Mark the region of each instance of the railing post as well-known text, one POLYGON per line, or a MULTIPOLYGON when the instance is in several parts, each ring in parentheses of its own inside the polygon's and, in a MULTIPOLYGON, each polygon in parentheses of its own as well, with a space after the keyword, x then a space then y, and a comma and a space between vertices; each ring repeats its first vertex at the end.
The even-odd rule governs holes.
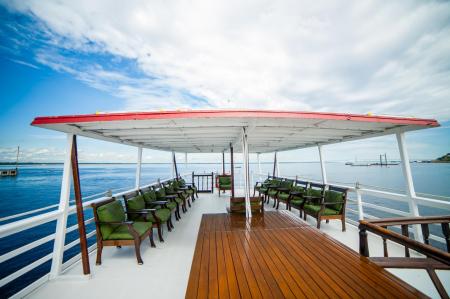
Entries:
POLYGON ((139 189, 140 185, 141 175, 142 154, 142 147, 138 147, 137 158, 136 172, 135 179, 135 188, 138 189, 139 189))
POLYGON ((362 202, 362 198, 361 193, 359 189, 360 189, 359 183, 358 181, 355 185, 355 191, 357 199, 358 213, 359 220, 363 220, 364 218, 363 207, 362 202))
POLYGON ((73 134, 67 134, 67 141, 65 157, 64 161, 63 174, 61 186, 59 207, 58 210, 60 214, 57 220, 55 233, 55 237, 52 262, 50 273, 50 279, 53 279, 59 276, 62 271, 62 266, 64 251, 65 240, 67 225, 67 221, 69 206, 70 197, 71 177, 71 157, 73 142, 73 134))
POLYGON ((359 226, 359 233, 360 243, 359 250, 360 254, 366 257, 369 257, 369 250, 368 245, 367 232, 365 226, 364 227, 361 223, 359 226))
MULTIPOLYGON (((420 217, 419 212, 416 200, 416 195, 414 187, 410 165, 409 156, 406 148, 405 133, 404 132, 396 134, 401 160, 403 173, 405 178, 406 188, 407 194, 409 198, 408 202, 409 206, 409 210, 413 217, 420 217)), ((420 225, 414 225, 414 239, 420 242, 423 242, 423 238, 420 225)))

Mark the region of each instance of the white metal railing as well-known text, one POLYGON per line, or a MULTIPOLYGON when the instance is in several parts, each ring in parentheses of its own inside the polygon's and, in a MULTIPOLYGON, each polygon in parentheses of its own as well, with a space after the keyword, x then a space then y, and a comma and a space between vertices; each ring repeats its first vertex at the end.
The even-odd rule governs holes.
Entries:
MULTIPOLYGON (((63 212, 58 210, 55 210, 37 215, 5 224, 0 226, 0 238, 4 238, 49 222, 57 220, 63 212)), ((12 250, 0 256, 0 263, 4 262, 55 239, 56 235, 53 233, 12 250)), ((1 279, 0 280, 0 288, 39 266, 51 260, 53 256, 53 252, 44 256, 1 279)), ((130 192, 137 190, 137 188, 132 188, 105 197, 106 192, 110 193, 110 190, 85 197, 82 199, 94 199, 83 202, 83 210, 87 209, 93 204, 113 197, 118 198, 130 192)), ((23 289, 18 293, 13 296, 23 297, 27 294, 50 279, 49 273, 48 273, 23 289)), ((58 207, 58 205, 51 205, 46 207, 41 208, 1 218, 0 221, 10 220, 58 207)), ((61 265, 64 271, 81 259, 80 252, 61 265)), ((68 250, 80 243, 79 237, 73 241, 64 245, 64 251, 68 250)), ((143 188, 157 185, 165 182, 171 180, 171 178, 163 180, 159 180, 150 184, 138 187, 143 188)), ((65 233, 69 233, 78 229, 78 223, 66 228, 65 233)), ((68 215, 76 213, 76 205, 70 205, 68 211, 68 215)), ((86 234, 86 238, 93 237, 96 232, 94 230, 86 234)), ((88 248, 89 254, 96 249, 96 243, 88 248)), ((94 218, 90 218, 85 221, 86 225, 94 222, 94 218)), ((186 177, 191 174, 185 173, 180 177, 186 177)), ((114 191, 124 190, 126 188, 121 188, 114 191)))
MULTIPOLYGON (((357 205, 358 211, 348 207, 345 209, 357 215, 360 220, 365 218, 372 219, 377 219, 377 217, 364 212, 364 207, 391 214, 406 217, 410 217, 411 213, 366 202, 362 201, 362 195, 368 195, 377 197, 407 203, 410 199, 415 200, 418 205, 450 211, 450 197, 448 201, 418 196, 409 197, 405 194, 367 188, 361 188, 361 184, 357 183, 353 186, 342 184, 329 182, 326 184, 347 189, 356 195, 356 199, 348 199, 348 201, 357 205)), ((293 179, 322 184, 322 181, 314 180, 306 178, 289 176, 283 176, 283 178, 293 179)), ((430 239, 440 242, 445 244, 445 239, 436 235, 430 234, 430 239)), ((259 173, 254 174, 262 181, 267 178, 267 174, 259 173)), ((354 225, 358 225, 359 223, 347 217, 346 221, 354 225)), ((438 196, 441 198, 448 198, 443 196, 438 196)))

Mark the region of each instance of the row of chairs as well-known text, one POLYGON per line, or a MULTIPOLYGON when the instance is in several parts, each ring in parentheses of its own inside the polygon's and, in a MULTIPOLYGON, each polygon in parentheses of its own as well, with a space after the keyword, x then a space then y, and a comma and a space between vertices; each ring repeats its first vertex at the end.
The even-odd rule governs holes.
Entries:
POLYGON ((286 209, 291 210, 292 207, 298 209, 301 217, 306 220, 308 214, 317 220, 317 228, 320 229, 321 220, 326 220, 327 224, 332 219, 336 219, 341 220, 342 226, 342 231, 345 231, 345 210, 347 199, 348 189, 342 188, 336 186, 283 178, 273 177, 269 177, 263 182, 257 182, 254 187, 254 197, 257 191, 261 197, 262 196, 265 203, 269 204, 271 199, 273 199, 273 207, 278 209, 280 202, 285 203, 286 209))
POLYGON ((119 248, 122 246, 134 246, 138 264, 143 264, 140 252, 140 247, 141 243, 145 238, 149 237, 151 247, 156 247, 153 238, 153 228, 157 229, 159 241, 164 243, 163 234, 164 224, 169 232, 175 227, 172 220, 172 214, 178 222, 181 218, 181 212, 186 213, 191 204, 198 197, 196 185, 192 184, 186 183, 184 179, 178 178, 157 185, 144 188, 124 194, 119 198, 113 197, 107 200, 92 204, 96 226, 97 246, 97 255, 96 264, 100 266, 102 251, 104 246, 115 246, 119 248))

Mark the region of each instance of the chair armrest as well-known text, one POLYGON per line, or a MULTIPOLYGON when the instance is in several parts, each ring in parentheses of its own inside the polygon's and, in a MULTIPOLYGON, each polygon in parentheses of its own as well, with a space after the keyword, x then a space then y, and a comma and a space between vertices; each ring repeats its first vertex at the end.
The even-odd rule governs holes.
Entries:
POLYGON ((168 201, 161 200, 163 201, 155 201, 151 202, 151 204, 162 205, 164 205, 168 203, 168 201))
POLYGON ((128 214, 146 214, 156 211, 156 209, 140 209, 142 210, 130 211, 125 212, 128 214))
POLYGON ((321 200, 325 197, 317 196, 312 196, 304 195, 306 196, 301 196, 305 199, 305 203, 308 202, 316 201, 321 200))
POLYGON ((108 222, 104 221, 97 221, 96 223, 101 225, 102 224, 122 225, 127 225, 129 224, 131 225, 135 222, 131 221, 126 221, 122 222, 118 221, 112 221, 108 222))
POLYGON ((322 205, 332 205, 339 204, 343 204, 346 202, 342 201, 338 201, 340 202, 323 202, 322 205))

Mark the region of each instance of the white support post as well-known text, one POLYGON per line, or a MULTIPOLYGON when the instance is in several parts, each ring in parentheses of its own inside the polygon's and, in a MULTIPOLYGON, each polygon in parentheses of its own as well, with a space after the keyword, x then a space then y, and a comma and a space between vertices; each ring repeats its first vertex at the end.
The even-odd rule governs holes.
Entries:
POLYGON ((63 174, 61 186, 60 199, 58 210, 60 213, 57 219, 54 244, 53 255, 50 273, 50 279, 55 279, 62 273, 62 267, 66 232, 70 198, 71 178, 72 167, 71 166, 71 157, 73 141, 73 134, 67 134, 67 142, 63 170, 63 174))
POLYGON ((258 178, 260 181, 261 177, 261 172, 262 174, 261 170, 260 155, 260 153, 257 153, 257 157, 258 173, 258 178))
POLYGON ((357 182, 355 187, 355 191, 357 199, 358 212, 358 216, 359 220, 364 220, 364 215, 363 211, 362 198, 360 190, 359 192, 360 187, 359 186, 359 182, 357 182))
POLYGON ((322 146, 320 145, 318 145, 318 149, 320 161, 321 170, 322 176, 322 180, 323 184, 327 184, 327 178, 325 165, 324 156, 322 150, 322 146))
MULTIPOLYGON (((401 160, 402 168, 405 180, 406 186, 406 193, 409 198, 408 202, 409 204, 409 208, 410 212, 413 217, 419 217, 419 211, 416 200, 416 195, 414 187, 410 165, 409 156, 407 151, 405 137, 405 132, 396 134, 401 160)), ((423 242, 423 237, 420 225, 414 225, 414 238, 418 241, 423 242)))
POLYGON ((172 152, 172 178, 175 178, 175 164, 174 160, 175 162, 174 155, 175 157, 175 153, 173 150, 172 152))
POLYGON ((184 165, 185 163, 185 171, 187 171, 188 156, 187 151, 185 154, 184 165))
POLYGON ((142 147, 138 147, 137 162, 136 169, 135 184, 135 188, 139 190, 141 178, 141 173, 142 155, 142 147))
POLYGON ((277 174, 276 175, 277 177, 281 177, 280 169, 279 164, 278 154, 277 153, 276 166, 276 170, 277 174))
POLYGON ((250 192, 249 171, 249 155, 247 137, 246 129, 244 128, 243 127, 242 142, 243 157, 244 163, 244 178, 245 198, 246 212, 246 216, 247 218, 251 218, 252 216, 250 200, 250 192))

